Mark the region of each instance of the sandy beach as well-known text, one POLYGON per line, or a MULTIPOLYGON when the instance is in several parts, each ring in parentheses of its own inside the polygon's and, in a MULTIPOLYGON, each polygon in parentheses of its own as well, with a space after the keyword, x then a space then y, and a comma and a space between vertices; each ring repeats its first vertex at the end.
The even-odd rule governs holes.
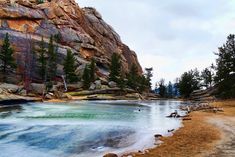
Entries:
POLYGON ((230 100, 226 101, 220 101, 210 104, 217 107, 222 107, 224 110, 224 112, 218 113, 207 112, 203 111, 199 111, 191 113, 190 116, 193 119, 190 121, 183 121, 184 126, 175 132, 173 136, 169 137, 164 137, 160 139, 164 142, 162 144, 153 149, 146 150, 143 152, 134 153, 123 155, 123 157, 131 156, 136 157, 185 157, 189 156, 202 157, 202 156, 207 157, 230 157, 235 156, 235 100, 230 100))

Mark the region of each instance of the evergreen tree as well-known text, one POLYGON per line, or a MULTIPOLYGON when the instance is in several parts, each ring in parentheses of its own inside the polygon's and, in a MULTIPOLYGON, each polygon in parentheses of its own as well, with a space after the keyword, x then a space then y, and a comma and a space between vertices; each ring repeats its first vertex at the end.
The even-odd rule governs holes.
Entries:
POLYGON ((219 89, 219 95, 222 97, 226 98, 230 98, 235 97, 235 35, 229 35, 227 38, 227 42, 221 47, 219 47, 219 53, 216 54, 218 57, 216 61, 216 66, 217 64, 216 71, 216 75, 215 80, 218 85, 219 89))
POLYGON ((173 86, 171 82, 169 82, 167 88, 167 97, 172 98, 173 96, 173 86))
POLYGON ((0 59, 2 63, 1 68, 1 70, 3 74, 3 81, 6 81, 6 76, 9 69, 15 69, 16 67, 15 59, 13 58, 13 54, 14 52, 11 46, 8 33, 5 36, 3 43, 2 48, 0 52, 0 59))
POLYGON ((90 81, 93 82, 96 80, 96 75, 95 77, 96 69, 96 64, 94 59, 92 58, 89 68, 90 70, 90 81))
POLYGON ((68 49, 67 52, 66 58, 65 58, 64 62, 63 66, 64 64, 64 71, 66 79, 66 81, 70 82, 68 83, 73 83, 78 81, 78 77, 75 72, 76 68, 75 63, 76 65, 76 60, 73 54, 72 55, 72 51, 68 49))
POLYGON ((139 85, 138 84, 139 92, 141 92, 141 93, 147 90, 149 90, 148 83, 148 81, 144 75, 141 75, 141 77, 140 75, 138 79, 139 85))
POLYGON ((56 53, 55 48, 53 40, 53 36, 51 36, 50 39, 48 49, 48 72, 47 77, 48 75, 48 81, 50 82, 56 77, 57 69, 57 51, 56 53))
POLYGON ((121 59, 119 54, 115 53, 113 53, 111 59, 110 72, 109 79, 110 81, 114 81, 114 82, 118 83, 119 80, 118 79, 120 78, 121 74, 121 63, 120 59, 121 59))
POLYGON ((127 75, 127 80, 128 78, 127 84, 128 86, 135 90, 137 90, 139 86, 139 80, 138 67, 134 64, 132 64, 131 68, 128 74, 127 75))
POLYGON ((43 37, 42 38, 40 43, 39 56, 38 60, 39 64, 39 73, 42 80, 45 80, 46 70, 47 66, 46 68, 47 63, 46 54, 45 43, 43 37))
POLYGON ((203 86, 205 86, 207 88, 212 86, 213 77, 213 73, 212 72, 209 68, 205 68, 201 73, 201 77, 203 81, 203 86))
POLYGON ((162 97, 166 97, 166 94, 167 90, 165 84, 165 80, 163 79, 161 79, 159 83, 159 95, 162 97))
POLYGON ((126 84, 125 78, 123 74, 121 74, 120 78, 119 78, 117 83, 118 87, 122 90, 125 88, 126 84))
POLYGON ((193 91, 199 89, 199 79, 198 81, 199 75, 199 73, 196 68, 195 70, 192 70, 188 72, 185 72, 181 77, 179 83, 179 87, 180 93, 183 97, 188 98, 193 91))
POLYGON ((83 85, 84 89, 89 89, 91 83, 90 74, 90 70, 88 65, 86 65, 84 70, 82 78, 83 80, 83 85))
POLYGON ((180 95, 179 90, 179 78, 177 78, 176 77, 175 82, 173 86, 173 94, 176 98, 177 97, 180 95))
POLYGON ((146 84, 148 88, 149 91, 151 91, 151 85, 152 87, 151 78, 153 77, 152 70, 153 72, 153 68, 145 68, 146 74, 145 73, 146 77, 146 82, 147 80, 146 84))

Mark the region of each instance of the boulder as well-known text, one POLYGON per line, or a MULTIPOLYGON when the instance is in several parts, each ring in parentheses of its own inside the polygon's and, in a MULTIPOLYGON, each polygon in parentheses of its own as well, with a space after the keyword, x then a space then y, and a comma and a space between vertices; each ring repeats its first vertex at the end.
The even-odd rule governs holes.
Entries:
POLYGON ((75 91, 81 89, 83 87, 83 83, 81 82, 79 82, 75 84, 67 84, 67 87, 68 91, 75 91))
MULTIPOLYGON (((66 55, 66 50, 70 49, 75 56, 77 63, 77 74, 81 75, 86 64, 89 63, 90 59, 97 57, 99 61, 97 65, 97 69, 107 69, 113 52, 119 53, 121 57, 121 61, 123 65, 124 72, 128 72, 132 64, 138 65, 138 72, 141 74, 142 70, 135 53, 121 41, 121 39, 115 30, 103 20, 101 14, 95 9, 90 7, 80 8, 75 0, 57 0, 45 1, 41 4, 36 4, 30 0, 17 0, 13 6, 9 0, 0 4, 0 43, 4 38, 5 34, 9 32, 10 39, 15 51, 14 56, 17 56, 17 65, 24 65, 25 60, 23 55, 27 50, 27 46, 25 46, 28 42, 27 36, 30 36, 31 41, 34 43, 35 47, 39 47, 41 37, 43 37, 46 45, 49 43, 49 37, 52 35, 60 35, 59 40, 55 43, 58 48, 58 57, 57 61, 58 67, 58 71, 63 68, 63 62, 66 55)), ((33 80, 38 80, 38 74, 32 73, 33 80)), ((106 77, 109 73, 105 73, 106 77)), ((38 58, 39 53, 36 53, 38 58)))
POLYGON ((101 89, 102 86, 101 81, 102 80, 96 80, 95 83, 95 87, 96 85, 95 89, 101 89))
POLYGON ((109 153, 103 156, 104 157, 118 157, 118 155, 113 153, 109 153))
POLYGON ((58 91, 58 87, 57 89, 58 86, 57 85, 53 85, 51 89, 50 88, 50 92, 54 92, 58 91))
POLYGON ((89 88, 89 90, 95 90, 96 89, 96 85, 93 83, 92 83, 89 88))
POLYGON ((5 91, 11 93, 16 93, 22 89, 22 87, 12 84, 2 83, 4 84, 0 84, 0 88, 2 92, 5 91))
POLYGON ((49 94, 46 94, 45 97, 47 99, 53 99, 53 96, 49 94))
POLYGON ((46 90, 46 86, 44 84, 32 83, 30 85, 30 89, 31 93, 38 94, 38 95, 42 95, 46 90))
POLYGON ((112 81, 108 83, 109 87, 112 88, 116 88, 117 87, 117 83, 113 81, 112 81))

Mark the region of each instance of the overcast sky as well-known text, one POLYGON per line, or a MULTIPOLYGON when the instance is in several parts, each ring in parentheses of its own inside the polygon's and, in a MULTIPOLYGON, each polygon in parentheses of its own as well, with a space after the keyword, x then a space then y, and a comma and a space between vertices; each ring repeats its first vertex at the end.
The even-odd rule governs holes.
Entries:
POLYGON ((102 15, 104 20, 114 28, 121 37, 122 41, 137 53, 139 61, 143 68, 146 67, 154 67, 154 83, 161 78, 165 78, 166 81, 173 80, 184 72, 196 67, 202 69, 209 66, 214 61, 216 56, 212 53, 217 51, 217 47, 221 46, 226 40, 228 34, 234 33, 235 29, 235 0, 76 0, 81 7, 90 6, 95 7, 102 15))

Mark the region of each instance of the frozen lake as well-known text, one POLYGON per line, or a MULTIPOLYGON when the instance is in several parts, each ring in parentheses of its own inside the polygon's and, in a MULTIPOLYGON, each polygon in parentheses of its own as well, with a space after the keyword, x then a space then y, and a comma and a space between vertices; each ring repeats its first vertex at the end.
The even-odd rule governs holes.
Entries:
POLYGON ((125 152, 142 150, 154 146, 154 134, 169 135, 167 130, 181 128, 181 120, 166 118, 166 116, 178 109, 182 102, 176 101, 148 101, 144 102, 140 101, 78 101, 80 102, 56 103, 33 103, 25 104, 10 110, 5 110, 0 112, 0 157, 86 157, 102 157, 105 153, 113 152, 119 154, 125 152))

